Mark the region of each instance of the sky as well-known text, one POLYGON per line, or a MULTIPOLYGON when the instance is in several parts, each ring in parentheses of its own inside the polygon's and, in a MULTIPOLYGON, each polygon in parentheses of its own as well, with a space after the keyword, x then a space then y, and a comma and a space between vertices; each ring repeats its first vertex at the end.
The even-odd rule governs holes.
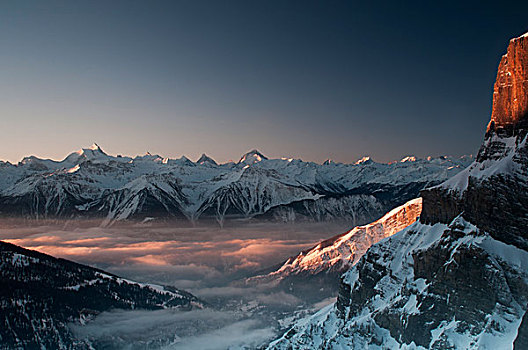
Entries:
POLYGON ((71 152, 96 142, 109 154, 137 155, 147 152, 173 158, 185 155, 194 161, 204 152, 219 161, 237 160, 246 151, 256 148, 269 157, 292 157, 319 162, 329 158, 342 162, 352 162, 367 154, 377 161, 392 161, 407 155, 426 156, 476 154, 491 112, 492 89, 498 63, 510 39, 528 31, 528 2, 420 2, 290 1, 11 1, 1 0, 0 7, 0 159, 16 162, 30 154, 60 160, 71 152))

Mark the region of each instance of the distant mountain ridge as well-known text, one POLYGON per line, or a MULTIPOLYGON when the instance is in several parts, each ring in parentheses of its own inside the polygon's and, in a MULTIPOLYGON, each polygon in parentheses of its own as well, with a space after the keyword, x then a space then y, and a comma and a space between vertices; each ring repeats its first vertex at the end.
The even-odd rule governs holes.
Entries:
POLYGON ((154 310, 165 309, 175 309, 188 310, 194 308, 203 308, 203 302, 189 293, 173 288, 150 284, 144 284, 124 279, 94 268, 44 254, 0 241, 0 349, 93 349, 90 344, 76 339, 68 326, 69 323, 83 325, 102 312, 117 309, 131 310, 136 309, 154 310))
POLYGON ((378 163, 366 158, 356 164, 346 164, 327 162, 320 164, 289 158, 269 159, 256 149, 242 156, 238 163, 218 164, 204 153, 196 163, 187 158, 171 159, 148 153, 142 156, 131 157, 107 155, 96 143, 90 147, 71 153, 62 162, 30 156, 15 165, 5 162, 0 163, 0 216, 35 220, 78 219, 95 219, 104 224, 132 221, 172 220, 187 225, 199 222, 214 222, 223 225, 226 221, 254 219, 281 222, 342 220, 353 226, 364 224, 379 218, 388 210, 418 196, 419 191, 428 186, 438 184, 460 171, 472 161, 471 157, 452 158, 444 157, 420 159, 406 157, 403 161, 388 164, 378 163))

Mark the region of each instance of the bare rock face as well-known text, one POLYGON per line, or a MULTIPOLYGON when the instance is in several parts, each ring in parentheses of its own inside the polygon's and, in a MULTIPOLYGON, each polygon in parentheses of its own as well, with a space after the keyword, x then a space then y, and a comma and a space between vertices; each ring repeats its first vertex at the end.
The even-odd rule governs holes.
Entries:
POLYGON ((492 235, 496 239, 528 251, 528 216, 526 212, 528 204, 528 33, 520 37, 510 40, 506 55, 502 57, 499 67, 493 95, 493 106, 491 119, 483 143, 473 164, 456 176, 439 186, 424 190, 421 194, 424 199, 421 221, 425 223, 449 223, 460 214, 466 219, 492 235))
POLYGON ((528 33, 520 37, 511 40, 508 47, 507 52, 502 58, 499 67, 493 93, 493 104, 491 121, 488 127, 488 131, 493 128, 503 128, 508 129, 520 123, 526 123, 528 107, 528 33))

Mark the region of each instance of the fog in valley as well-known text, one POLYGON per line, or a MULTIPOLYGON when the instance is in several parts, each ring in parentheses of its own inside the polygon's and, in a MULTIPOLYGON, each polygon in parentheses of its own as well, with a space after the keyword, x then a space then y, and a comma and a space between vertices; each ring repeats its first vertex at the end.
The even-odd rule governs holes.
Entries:
POLYGON ((203 300, 206 306, 203 310, 181 311, 170 310, 148 311, 137 310, 104 312, 84 325, 71 324, 74 333, 102 346, 137 348, 211 349, 242 348, 258 348, 286 329, 294 321, 334 301, 325 294, 317 301, 318 291, 314 290, 309 301, 273 284, 260 283, 246 284, 245 278, 271 271, 287 259, 329 237, 347 230, 347 224, 310 223, 300 224, 245 223, 231 225, 221 228, 213 225, 182 228, 169 224, 130 224, 110 227, 88 226, 85 221, 81 226, 71 221, 41 226, 11 221, 0 228, 0 239, 23 247, 99 268, 131 280, 173 286, 190 292, 203 300))

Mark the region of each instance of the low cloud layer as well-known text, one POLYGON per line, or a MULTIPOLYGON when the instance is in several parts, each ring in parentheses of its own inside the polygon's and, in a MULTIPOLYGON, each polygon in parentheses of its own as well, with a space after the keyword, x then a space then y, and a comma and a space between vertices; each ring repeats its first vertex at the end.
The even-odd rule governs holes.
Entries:
POLYGON ((171 349, 208 350, 220 350, 239 347, 252 348, 256 348, 265 343, 276 334, 271 327, 265 327, 259 320, 245 320, 234 323, 213 331, 197 336, 182 338, 178 343, 166 347, 167 350, 171 349))
POLYGON ((274 329, 261 320, 257 319, 242 319, 236 313, 207 310, 198 310, 186 312, 171 310, 160 310, 156 311, 115 311, 102 313, 96 319, 84 326, 73 325, 69 326, 79 338, 88 340, 96 346, 105 346, 111 343, 114 347, 124 346, 135 348, 143 345, 160 346, 165 349, 212 349, 225 349, 231 346, 245 346, 256 347, 264 343, 275 335, 274 329))
POLYGON ((185 312, 174 310, 142 311, 115 311, 102 313, 84 326, 70 325, 79 338, 89 340, 97 348, 123 348, 210 349, 243 348, 257 348, 279 335, 280 330, 284 330, 286 318, 290 322, 296 317, 300 317, 332 301, 327 300, 310 308, 297 297, 283 290, 274 289, 273 283, 247 286, 239 281, 262 270, 283 262, 286 258, 312 246, 321 240, 341 232, 345 229, 322 224, 302 225, 253 224, 242 227, 221 228, 215 227, 177 228, 170 227, 75 228, 69 222, 69 228, 44 226, 40 227, 0 227, 0 239, 31 249, 101 268, 132 280, 170 285, 187 290, 208 302, 210 309, 185 312))
POLYGON ((217 227, 176 228, 168 227, 142 227, 132 226, 124 228, 84 228, 30 227, 4 228, 0 229, 0 240, 6 241, 55 256, 65 258, 103 268, 130 278, 147 277, 150 282, 169 283, 181 288, 207 287, 224 285, 226 281, 250 275, 254 272, 277 264, 289 257, 325 238, 334 235, 339 229, 320 224, 302 225, 255 224, 221 229, 217 227))

